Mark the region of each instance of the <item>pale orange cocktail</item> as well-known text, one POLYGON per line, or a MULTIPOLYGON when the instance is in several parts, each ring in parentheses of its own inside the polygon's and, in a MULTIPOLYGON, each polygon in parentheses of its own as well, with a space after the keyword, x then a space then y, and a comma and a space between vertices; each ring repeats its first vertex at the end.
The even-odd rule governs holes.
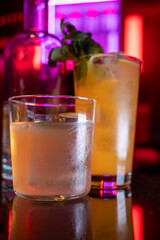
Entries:
POLYGON ((93 123, 89 122, 76 123, 78 122, 56 123, 10 123, 11 140, 12 160, 14 187, 17 193, 22 193, 28 195, 39 196, 48 195, 48 196, 53 194, 57 196, 62 195, 73 195, 75 194, 80 195, 85 191, 90 191, 90 185, 86 182, 90 183, 90 178, 87 172, 89 171, 91 160, 91 154, 93 131, 93 123), (79 183, 76 188, 73 183, 77 181, 79 183), (86 151, 86 147, 88 147, 88 151, 86 151), (76 178, 80 175, 79 179, 76 178))
POLYGON ((85 98, 79 98, 67 96, 21 96, 19 97, 11 98, 10 102, 11 115, 10 122, 11 150, 13 175, 13 185, 15 193, 19 196, 39 200, 64 200, 72 198, 76 198, 85 195, 90 191, 91 183, 91 164, 93 144, 94 126, 94 100, 90 100, 85 98))

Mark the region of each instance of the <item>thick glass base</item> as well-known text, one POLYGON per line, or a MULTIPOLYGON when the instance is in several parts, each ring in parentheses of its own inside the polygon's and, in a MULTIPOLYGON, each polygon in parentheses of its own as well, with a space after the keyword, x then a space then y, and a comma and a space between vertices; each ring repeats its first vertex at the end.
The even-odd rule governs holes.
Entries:
POLYGON ((91 188, 94 189, 102 189, 100 190, 107 189, 120 189, 127 188, 131 183, 132 174, 130 173, 127 174, 123 176, 114 176, 104 175, 102 176, 92 175, 92 179, 91 188))
POLYGON ((91 196, 97 198, 108 199, 117 198, 117 196, 120 196, 118 195, 123 193, 125 196, 126 197, 131 197, 132 194, 130 185, 125 188, 117 189, 91 189, 90 193, 88 194, 91 196))
POLYGON ((79 195, 72 195, 68 196, 58 195, 46 196, 48 195, 44 196, 40 196, 30 195, 25 195, 21 193, 19 193, 15 191, 15 194, 20 197, 30 200, 41 201, 66 201, 75 199, 83 197, 88 194, 87 193, 85 194, 86 193, 79 195))

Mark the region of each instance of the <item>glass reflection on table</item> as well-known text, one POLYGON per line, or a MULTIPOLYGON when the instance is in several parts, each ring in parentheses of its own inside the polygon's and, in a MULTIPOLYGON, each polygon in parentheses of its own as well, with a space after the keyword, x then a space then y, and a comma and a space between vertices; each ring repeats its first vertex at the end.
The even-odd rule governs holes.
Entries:
POLYGON ((66 202, 39 202, 27 200, 16 196, 13 202, 11 231, 10 240, 30 240, 53 239, 58 240, 63 239, 68 240, 91 239, 91 230, 90 207, 90 200, 89 196, 79 199, 66 202))
POLYGON ((131 191, 130 190, 112 190, 108 191, 98 190, 92 190, 90 196, 66 202, 39 202, 27 200, 19 197, 14 198, 12 210, 12 219, 10 240, 33 240, 50 239, 59 240, 63 239, 68 240, 107 240, 105 239, 114 240, 134 240, 132 217, 132 202, 131 191))
POLYGON ((133 230, 132 217, 132 201, 131 192, 130 188, 125 190, 111 190, 107 191, 101 190, 92 190, 90 195, 94 197, 89 198, 91 199, 91 209, 92 229, 92 234, 93 240, 107 240, 105 239, 114 240, 134 240, 133 230))

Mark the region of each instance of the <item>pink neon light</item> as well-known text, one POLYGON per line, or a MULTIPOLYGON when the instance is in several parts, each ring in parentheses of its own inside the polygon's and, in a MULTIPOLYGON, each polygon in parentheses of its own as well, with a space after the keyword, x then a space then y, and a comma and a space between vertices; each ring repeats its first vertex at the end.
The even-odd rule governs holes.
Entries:
POLYGON ((8 216, 8 240, 10 240, 11 224, 12 220, 12 213, 10 209, 8 216))
POLYGON ((132 208, 132 214, 133 226, 134 236, 134 240, 144 240, 143 225, 143 211, 142 207, 137 205, 133 205, 132 208))
POLYGON ((115 9, 111 7, 108 7, 102 11, 103 16, 104 15, 115 14, 116 12, 116 10, 115 9))
POLYGON ((141 15, 129 15, 125 17, 124 24, 124 53, 138 58, 143 61, 143 19, 141 15))
MULTIPOLYGON (((57 5, 61 5, 74 4, 84 3, 99 2, 108 2, 111 0, 55 0, 55 4, 57 5)), ((112 0, 112 2, 120 2, 120 0, 112 0)))
POLYGON ((95 9, 89 9, 86 14, 87 14, 88 17, 97 17, 98 15, 98 11, 95 9))
POLYGON ((70 16, 70 17, 75 18, 79 18, 83 15, 78 11, 75 11, 71 13, 70 16))
POLYGON ((67 60, 66 63, 66 69, 69 71, 73 71, 74 69, 74 61, 72 60, 67 60))
POLYGON ((62 19, 66 17, 65 13, 60 11, 56 11, 55 14, 55 18, 62 19))

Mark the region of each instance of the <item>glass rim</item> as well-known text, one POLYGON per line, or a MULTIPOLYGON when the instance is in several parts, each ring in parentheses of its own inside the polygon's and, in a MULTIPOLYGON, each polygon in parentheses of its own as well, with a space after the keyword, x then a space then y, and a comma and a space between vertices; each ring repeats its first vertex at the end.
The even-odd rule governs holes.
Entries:
MULTIPOLYGON (((91 104, 95 104, 96 102, 96 100, 91 98, 77 96, 61 95, 50 95, 36 94, 34 95, 25 95, 13 96, 8 99, 9 103, 24 104, 22 105, 33 106, 37 106, 50 107, 60 107, 64 106, 73 107, 77 105, 76 103, 74 104, 64 103, 60 104, 62 103, 51 104, 53 103, 37 103, 25 101, 24 102, 20 100, 27 98, 26 99, 44 99, 44 98, 49 99, 77 99, 85 101, 88 105, 91 104)), ((80 104, 79 102, 78 104, 80 104)))
POLYGON ((128 55, 120 52, 116 53, 113 52, 109 53, 101 53, 93 54, 89 55, 92 57, 88 60, 90 61, 94 58, 96 57, 100 57, 100 56, 104 57, 117 56, 119 58, 133 62, 134 62, 140 65, 142 64, 142 61, 140 59, 133 56, 128 55))

